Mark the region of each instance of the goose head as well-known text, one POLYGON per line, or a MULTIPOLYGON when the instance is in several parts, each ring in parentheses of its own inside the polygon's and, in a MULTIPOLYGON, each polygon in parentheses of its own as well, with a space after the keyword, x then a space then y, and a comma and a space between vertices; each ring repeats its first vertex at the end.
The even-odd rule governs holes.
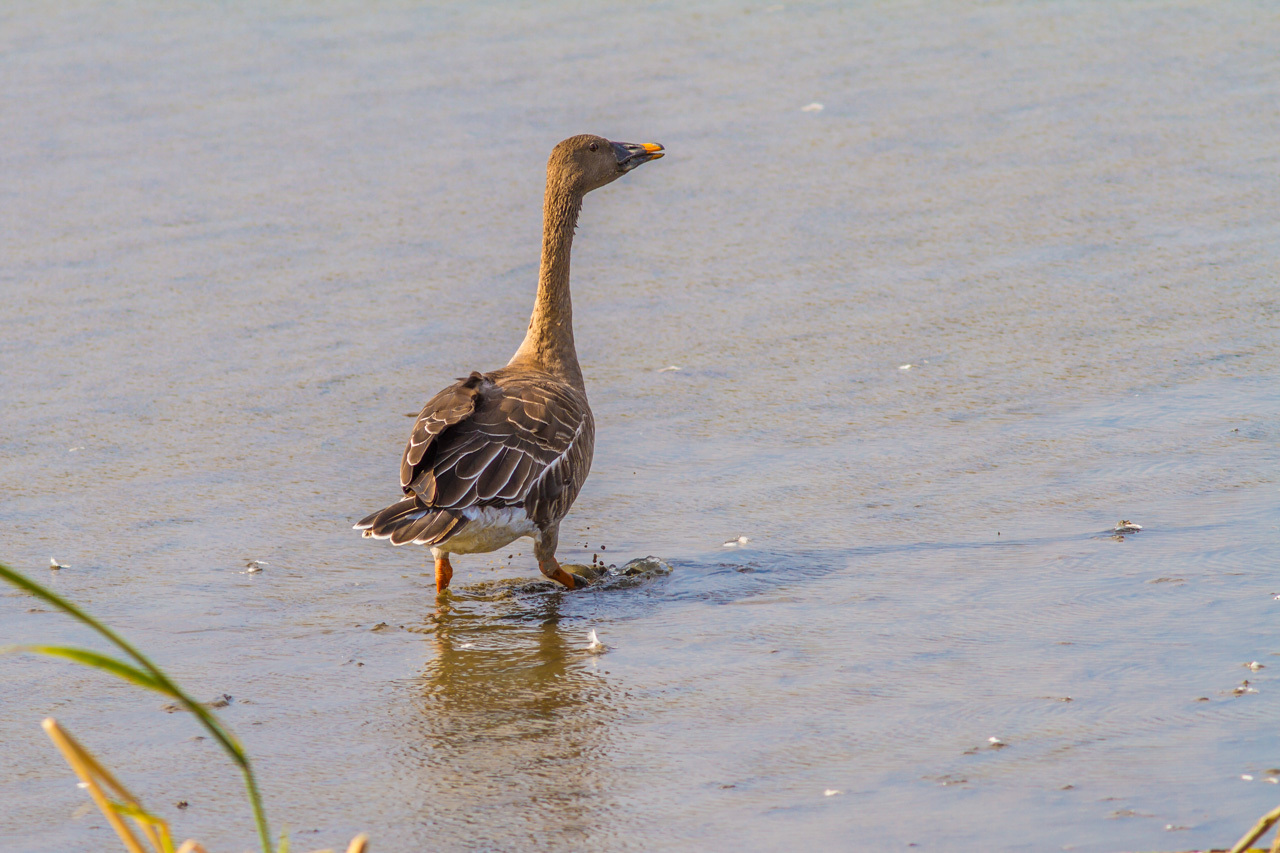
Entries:
POLYGON ((664 155, 664 147, 655 143, 632 143, 614 142, 599 136, 583 134, 562 141, 553 149, 548 164, 548 174, 555 182, 576 193, 582 194, 601 187, 615 180, 643 163, 660 158, 664 155))

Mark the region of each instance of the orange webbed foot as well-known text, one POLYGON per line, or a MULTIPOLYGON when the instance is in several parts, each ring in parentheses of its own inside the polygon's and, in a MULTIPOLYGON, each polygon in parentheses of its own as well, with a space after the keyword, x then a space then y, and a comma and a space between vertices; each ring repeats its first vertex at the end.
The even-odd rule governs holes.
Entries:
POLYGON ((540 564, 540 569, 545 576, 571 590, 585 588, 588 584, 585 579, 567 572, 553 558, 547 563, 540 564))
POLYGON ((453 569, 450 563, 447 555, 435 558, 435 576, 437 589, 437 593, 443 593, 448 587, 453 575, 453 569))

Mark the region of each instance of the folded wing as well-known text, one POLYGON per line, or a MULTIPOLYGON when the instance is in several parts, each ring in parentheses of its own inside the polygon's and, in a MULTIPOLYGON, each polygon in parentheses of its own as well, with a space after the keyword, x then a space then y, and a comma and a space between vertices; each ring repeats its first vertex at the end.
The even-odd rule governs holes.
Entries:
POLYGON ((467 520, 466 510, 473 507, 522 507, 533 522, 541 527, 559 520, 568 511, 589 471, 594 445, 594 425, 584 394, 543 374, 506 368, 489 374, 474 373, 435 395, 420 412, 402 460, 400 481, 407 498, 357 523, 369 536, 392 539, 393 544, 435 544, 456 533, 467 520))

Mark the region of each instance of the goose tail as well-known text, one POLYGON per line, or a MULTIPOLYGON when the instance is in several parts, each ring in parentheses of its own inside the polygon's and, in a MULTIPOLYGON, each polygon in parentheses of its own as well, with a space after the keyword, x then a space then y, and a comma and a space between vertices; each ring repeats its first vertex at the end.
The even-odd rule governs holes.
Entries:
POLYGON ((450 510, 438 510, 423 506, 415 496, 410 496, 369 515, 354 525, 354 529, 363 531, 364 538, 389 539, 392 545, 398 546, 408 544, 436 545, 458 532, 468 519, 450 510))

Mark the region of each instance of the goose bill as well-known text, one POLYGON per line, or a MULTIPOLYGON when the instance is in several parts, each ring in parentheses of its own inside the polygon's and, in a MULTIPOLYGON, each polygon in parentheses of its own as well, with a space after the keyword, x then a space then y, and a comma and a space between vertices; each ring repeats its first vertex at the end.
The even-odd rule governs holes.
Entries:
POLYGON ((625 173, 648 161, 661 158, 665 153, 662 145, 654 143, 627 143, 613 142, 612 145, 616 155, 620 169, 625 173))

